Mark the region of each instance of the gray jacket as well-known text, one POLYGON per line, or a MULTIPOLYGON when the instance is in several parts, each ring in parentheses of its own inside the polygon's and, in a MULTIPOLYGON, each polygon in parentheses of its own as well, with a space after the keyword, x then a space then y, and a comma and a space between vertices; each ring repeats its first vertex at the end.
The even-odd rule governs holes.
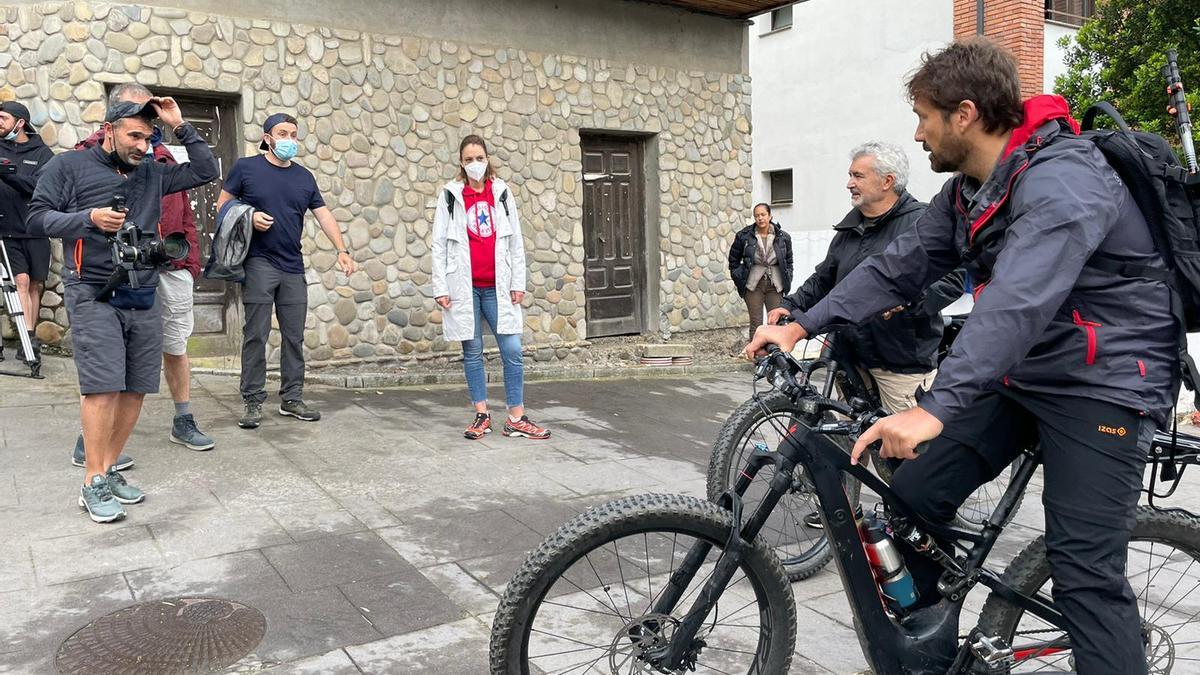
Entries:
MULTIPOLYGON (((123 175, 99 144, 85 150, 57 155, 47 163, 38 181, 29 209, 28 231, 30 235, 62 238, 64 247, 64 267, 71 272, 63 275, 65 284, 85 283, 105 284, 113 269, 109 238, 91 223, 91 209, 108 207, 117 193, 126 197, 127 219, 148 236, 157 235, 161 212, 161 200, 164 195, 201 186, 218 177, 218 165, 207 143, 187 122, 175 130, 176 136, 187 149, 190 162, 174 165, 154 161, 150 155, 133 171, 123 175)), ((157 272, 152 269, 138 272, 140 285, 157 285, 157 272)))
POLYGON ((219 213, 217 228, 214 235, 209 258, 203 270, 204 276, 209 279, 242 282, 245 276, 244 266, 253 232, 253 217, 255 210, 252 206, 235 199, 224 204, 219 213))
POLYGON ((1076 137, 1053 116, 1015 137, 986 184, 980 186, 960 175, 948 181, 920 220, 879 255, 869 258, 813 308, 792 314, 811 335, 840 323, 863 323, 886 309, 912 300, 948 271, 966 262, 975 283, 976 303, 931 389, 918 405, 945 423, 967 408, 986 390, 1004 386, 1036 392, 1082 396, 1133 408, 1164 421, 1178 388, 1178 327, 1171 311, 1168 287, 1156 280, 1120 276, 1086 264, 1096 254, 1161 267, 1146 222, 1125 185, 1091 142, 1076 137))

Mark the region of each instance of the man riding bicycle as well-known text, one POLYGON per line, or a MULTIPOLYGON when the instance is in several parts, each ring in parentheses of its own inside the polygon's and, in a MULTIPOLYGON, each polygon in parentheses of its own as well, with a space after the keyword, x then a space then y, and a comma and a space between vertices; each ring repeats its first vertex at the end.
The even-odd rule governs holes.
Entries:
MULTIPOLYGON (((930 391, 912 409, 883 419, 857 439, 855 459, 873 442, 882 441, 882 456, 913 460, 917 444, 933 441, 918 461, 906 462, 895 472, 892 489, 923 516, 948 521, 969 493, 995 476, 1036 439, 1042 451, 1047 544, 1055 604, 1065 614, 1078 673, 1145 673, 1147 668, 1138 608, 1124 573, 1126 551, 1153 429, 1165 421, 1178 387, 1178 335, 1168 287, 1158 280, 1124 275, 1097 260, 1122 260, 1136 266, 1162 267, 1145 220, 1125 185, 1091 142, 1075 137, 1078 129, 1061 97, 1037 96, 1022 105, 1016 63, 1011 54, 983 39, 972 39, 928 55, 906 86, 919 120, 914 138, 925 145, 934 171, 955 172, 919 221, 882 252, 861 264, 819 303, 792 314, 797 324, 761 327, 745 351, 752 356, 770 342, 788 351, 799 340, 839 324, 862 324, 890 308, 910 302, 949 270, 965 264, 975 284, 976 303, 930 391)), ((938 567, 919 555, 905 556, 924 600, 935 601, 938 567)))

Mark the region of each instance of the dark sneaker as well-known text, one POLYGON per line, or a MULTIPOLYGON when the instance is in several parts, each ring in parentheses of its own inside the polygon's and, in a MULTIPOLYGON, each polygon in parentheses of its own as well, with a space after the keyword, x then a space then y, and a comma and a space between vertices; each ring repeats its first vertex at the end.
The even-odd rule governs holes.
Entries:
POLYGON ((485 434, 492 433, 491 418, 490 414, 486 413, 477 413, 473 422, 464 432, 464 436, 469 439, 476 440, 482 438, 485 434))
MULTIPOLYGON (((78 437, 72 456, 72 465, 82 468, 86 466, 85 459, 85 448, 82 433, 78 437)), ((112 467, 119 471, 123 471, 130 468, 134 465, 134 461, 130 457, 121 452, 116 463, 112 467)))
POLYGON ((506 421, 502 432, 504 436, 513 437, 511 436, 523 437, 533 439, 546 439, 550 437, 551 433, 548 429, 540 427, 531 422, 527 416, 523 415, 520 419, 515 422, 506 417, 506 421))
POLYGON ((97 475, 92 478, 91 483, 82 487, 78 502, 79 506, 87 511, 90 518, 95 522, 100 523, 111 522, 122 518, 126 515, 124 509, 114 496, 105 477, 97 475))
MULTIPOLYGON (((807 526, 814 529, 823 529, 824 526, 819 513, 814 511, 806 515, 802 519, 803 523, 807 526)), ((861 520, 863 516, 862 506, 860 505, 856 506, 855 513, 856 520, 861 520)))
POLYGON ((192 414, 177 415, 174 417, 172 430, 170 436, 170 441, 182 445, 192 450, 203 451, 212 449, 216 444, 213 440, 199 430, 192 414))
POLYGON ((106 478, 109 489, 115 499, 121 504, 135 504, 144 501, 145 495, 143 491, 129 484, 122 475, 115 470, 110 468, 106 474, 106 478))
POLYGON ((260 426, 262 418, 262 404, 257 402, 247 401, 245 404, 245 412, 238 422, 238 426, 244 429, 253 429, 260 426))
POLYGON ((295 417, 303 421, 318 421, 321 417, 320 412, 310 408, 301 400, 296 400, 292 401, 285 401, 280 405, 279 410, 280 415, 295 417))

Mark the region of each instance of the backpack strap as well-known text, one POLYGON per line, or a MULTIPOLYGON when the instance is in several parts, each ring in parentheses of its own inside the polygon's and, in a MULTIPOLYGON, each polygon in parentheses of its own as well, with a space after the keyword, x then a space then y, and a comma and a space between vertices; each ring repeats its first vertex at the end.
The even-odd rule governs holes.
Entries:
POLYGON ((1174 281, 1173 276, 1168 269, 1161 267, 1136 263, 1126 259, 1101 253, 1096 253, 1087 261, 1086 266, 1105 271, 1124 277, 1140 277, 1162 282, 1172 286, 1174 281))
POLYGON ((1090 106, 1085 112, 1082 120, 1081 127, 1082 130, 1090 130, 1095 128, 1094 124, 1096 117, 1100 114, 1107 116, 1115 122, 1120 130, 1127 132, 1131 130, 1122 115, 1115 108, 1112 104, 1106 101, 1098 101, 1090 106))

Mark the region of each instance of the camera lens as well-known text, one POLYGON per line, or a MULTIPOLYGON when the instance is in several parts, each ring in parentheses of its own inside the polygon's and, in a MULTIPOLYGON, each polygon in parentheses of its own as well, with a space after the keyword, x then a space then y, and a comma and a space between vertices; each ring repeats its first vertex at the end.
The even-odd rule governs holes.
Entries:
POLYGON ((183 233, 174 233, 163 238, 162 243, 162 251, 164 256, 169 260, 179 260, 185 258, 188 254, 190 250, 190 245, 183 233))

